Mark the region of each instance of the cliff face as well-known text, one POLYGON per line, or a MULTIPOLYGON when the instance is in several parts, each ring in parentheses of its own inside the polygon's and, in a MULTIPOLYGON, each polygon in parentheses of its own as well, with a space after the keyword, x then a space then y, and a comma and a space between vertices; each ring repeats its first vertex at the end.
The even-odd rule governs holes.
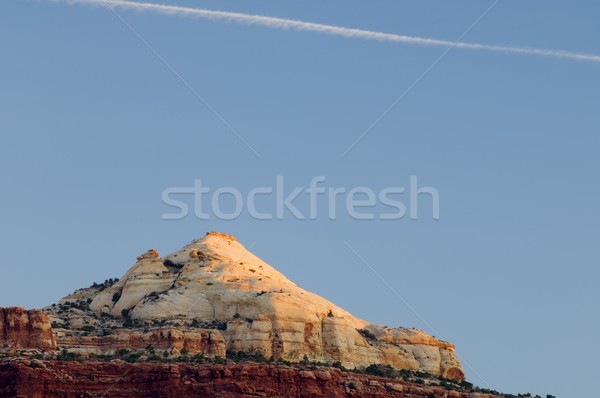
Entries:
POLYGON ((139 364, 128 364, 121 362, 63 362, 30 360, 2 360, 0 364, 0 397, 27 396, 42 398, 70 398, 86 396, 118 397, 122 398, 165 397, 218 397, 222 398, 245 397, 326 397, 330 398, 347 397, 384 398, 388 397, 409 398, 430 397, 441 398, 495 398, 495 395, 455 391, 409 383, 398 380, 343 372, 335 368, 318 368, 313 370, 276 364, 245 363, 234 365, 215 365, 165 364, 154 362, 139 364))
POLYGON ((209 357, 219 356, 225 359, 226 353, 226 343, 220 332, 216 330, 184 330, 168 327, 166 328, 157 328, 147 331, 135 329, 122 329, 113 331, 111 335, 101 336, 85 335, 73 333, 66 333, 62 331, 58 333, 59 346, 77 354, 112 355, 123 349, 135 351, 145 350, 149 347, 159 352, 165 351, 176 354, 187 351, 189 355, 202 354, 209 357))
POLYGON ((21 348, 51 350, 56 349, 57 345, 56 336, 52 329, 48 315, 41 311, 37 310, 28 310, 18 307, 10 307, 8 308, 0 308, 0 344, 16 348, 21 348))

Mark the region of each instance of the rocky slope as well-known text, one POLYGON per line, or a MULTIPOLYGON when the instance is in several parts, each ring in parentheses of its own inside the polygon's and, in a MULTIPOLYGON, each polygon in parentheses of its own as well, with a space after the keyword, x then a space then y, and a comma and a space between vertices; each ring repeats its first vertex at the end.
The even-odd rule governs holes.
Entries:
POLYGON ((411 383, 400 380, 344 372, 335 368, 292 367, 281 364, 261 364, 252 362, 240 364, 218 365, 166 364, 154 362, 139 364, 128 364, 116 361, 108 362, 62 362, 18 359, 0 361, 0 397, 35 397, 46 398, 103 397, 137 398, 150 397, 218 397, 222 398, 245 397, 346 397, 385 398, 389 397, 408 398, 494 398, 499 396, 479 392, 459 391, 411 383))

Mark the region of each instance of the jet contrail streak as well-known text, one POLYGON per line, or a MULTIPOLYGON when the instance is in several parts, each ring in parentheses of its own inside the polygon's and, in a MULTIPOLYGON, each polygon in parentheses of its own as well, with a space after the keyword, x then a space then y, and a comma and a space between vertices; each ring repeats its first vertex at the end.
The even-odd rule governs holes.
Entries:
POLYGON ((457 48, 542 56, 592 62, 600 62, 600 55, 552 49, 483 44, 479 43, 459 42, 395 34, 308 22, 290 19, 223 11, 217 11, 205 9, 122 0, 51 0, 49 1, 77 4, 103 5, 118 8, 140 11, 149 11, 167 15, 175 15, 236 22, 269 27, 279 29, 315 32, 344 37, 422 45, 448 47, 453 46, 457 48))

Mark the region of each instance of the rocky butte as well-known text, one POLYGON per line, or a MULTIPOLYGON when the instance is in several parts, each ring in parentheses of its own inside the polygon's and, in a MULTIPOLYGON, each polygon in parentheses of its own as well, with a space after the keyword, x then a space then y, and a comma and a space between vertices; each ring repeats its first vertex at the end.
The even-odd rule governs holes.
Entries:
POLYGON ((128 396, 123 391, 133 389, 141 397, 161 383, 167 385, 167 393, 150 396, 168 396, 195 391, 190 384, 207 388, 205 396, 240 396, 259 387, 271 385, 271 393, 258 394, 264 396, 368 396, 366 387, 372 380, 372 396, 420 396, 419 391, 425 396, 467 396, 433 392, 408 386, 346 373, 345 369, 378 369, 402 371, 404 375, 427 375, 459 385, 466 377, 452 344, 437 339, 417 329, 395 328, 374 324, 358 318, 327 300, 300 287, 250 252, 232 236, 211 232, 163 258, 155 249, 138 256, 136 263, 118 280, 110 280, 81 289, 39 312, 9 307, 0 311, 0 351, 10 357, 0 360, 0 396, 78 396, 76 391, 90 391, 111 383, 121 392, 109 396, 128 396), (212 358, 212 364, 192 365, 169 362, 173 358, 212 358), (261 358, 266 362, 245 368, 225 359, 241 357, 254 359, 261 358), (32 394, 30 381, 37 378, 47 393, 32 394), (133 376, 119 378, 122 371, 128 367, 142 373, 142 380, 133 376), (322 373, 314 372, 316 364, 333 364, 336 368, 325 368, 322 373), (228 376, 237 387, 233 387, 222 380, 228 376), (285 387, 284 379, 297 384, 285 387), (52 395, 50 390, 64 393, 52 395), (312 387, 314 395, 306 394, 312 387), (63 362, 75 359, 80 362, 63 362))

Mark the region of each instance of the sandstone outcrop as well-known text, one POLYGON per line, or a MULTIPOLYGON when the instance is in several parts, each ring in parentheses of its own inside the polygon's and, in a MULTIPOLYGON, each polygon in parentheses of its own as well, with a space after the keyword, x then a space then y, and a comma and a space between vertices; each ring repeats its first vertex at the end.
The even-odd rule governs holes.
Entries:
POLYGON ((37 310, 26 310, 20 307, 9 307, 7 308, 0 308, 0 345, 17 348, 52 350, 57 348, 56 335, 52 329, 48 315, 41 311, 37 310))
POLYGON ((187 330, 169 327, 167 328, 156 328, 146 331, 135 329, 121 329, 113 331, 110 335, 89 335, 59 331, 58 335, 60 347, 77 354, 88 355, 113 355, 121 350, 144 351, 150 350, 160 352, 167 352, 172 355, 177 356, 184 352, 190 355, 200 354, 210 357, 226 357, 226 343, 221 333, 217 330, 200 329, 196 330, 187 330))
POLYGON ((199 365, 185 364, 166 364, 155 362, 132 364, 114 361, 110 362, 65 362, 30 360, 0 360, 0 397, 33 397, 46 398, 105 397, 134 398, 155 397, 218 397, 223 398, 246 397, 291 397, 331 398, 352 397, 375 398, 471 398, 476 396, 480 398, 497 398, 497 395, 452 390, 380 377, 343 372, 338 369, 321 367, 315 369, 272 364, 247 363, 222 365, 204 364, 199 365))
POLYGON ((376 325, 360 319, 321 297, 299 287, 275 269, 252 254, 233 237, 219 233, 208 233, 205 237, 193 241, 178 251, 162 258, 155 249, 142 254, 122 278, 78 291, 45 310, 57 326, 59 346, 83 353, 104 353, 108 349, 123 347, 131 349, 152 345, 179 353, 183 349, 215 356, 224 356, 225 352, 246 352, 296 362, 304 359, 326 363, 338 362, 347 368, 364 367, 373 364, 386 364, 398 369, 421 371, 448 378, 464 380, 464 372, 452 344, 434 338, 419 330, 376 325))

